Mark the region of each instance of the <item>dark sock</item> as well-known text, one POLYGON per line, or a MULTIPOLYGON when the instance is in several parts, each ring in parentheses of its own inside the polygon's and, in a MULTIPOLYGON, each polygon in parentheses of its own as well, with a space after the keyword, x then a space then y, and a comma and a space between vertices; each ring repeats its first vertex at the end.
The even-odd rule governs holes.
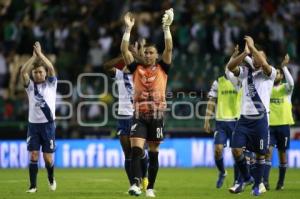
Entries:
POLYGON ((225 173, 224 164, 223 158, 222 157, 219 159, 215 158, 215 163, 220 173, 224 174, 225 173))
POLYGON ((141 159, 141 166, 142 174, 142 178, 147 177, 148 163, 148 157, 146 152, 144 152, 144 155, 141 159))
POLYGON ((263 182, 269 182, 269 177, 271 166, 271 161, 270 160, 266 160, 265 162, 265 166, 263 178, 263 182))
POLYGON ((240 172, 238 167, 236 163, 234 165, 234 183, 237 183, 239 180, 240 172))
POLYGON ((140 180, 142 176, 141 165, 141 156, 142 158, 144 154, 144 150, 139 147, 133 147, 132 150, 131 167, 131 172, 133 180, 132 182, 138 186, 140 185, 140 180))
POLYGON ((153 189, 159 167, 158 156, 159 153, 157 152, 151 152, 151 150, 148 154, 149 156, 149 160, 148 175, 149 183, 147 189, 153 189))
POLYGON ((51 185, 53 183, 54 175, 54 164, 53 163, 51 164, 46 164, 46 167, 48 175, 48 179, 51 185))
POLYGON ((249 180, 251 176, 250 177, 249 171, 247 167, 247 163, 244 155, 243 154, 240 156, 235 158, 236 163, 240 171, 241 175, 245 181, 248 181, 249 180))
POLYGON ((130 183, 131 186, 133 183, 133 181, 131 173, 131 159, 125 159, 125 164, 124 162, 125 168, 125 169, 128 179, 130 183))
POLYGON ((283 185, 284 183, 285 175, 287 167, 287 164, 280 164, 279 169, 279 177, 277 185, 278 184, 283 185))
POLYGON ((251 172, 250 167, 251 165, 249 160, 246 159, 246 166, 249 173, 251 176, 250 170, 251 172))
POLYGON ((38 163, 37 161, 33 161, 31 160, 29 164, 29 170, 30 184, 30 188, 35 188, 36 186, 37 177, 38 169, 38 163))
POLYGON ((265 163, 265 159, 256 159, 256 170, 254 178, 255 179, 254 183, 254 187, 258 187, 259 185, 262 181, 262 180, 264 173, 265 163))
POLYGON ((251 163, 250 164, 250 175, 254 178, 256 170, 256 166, 255 162, 251 163))

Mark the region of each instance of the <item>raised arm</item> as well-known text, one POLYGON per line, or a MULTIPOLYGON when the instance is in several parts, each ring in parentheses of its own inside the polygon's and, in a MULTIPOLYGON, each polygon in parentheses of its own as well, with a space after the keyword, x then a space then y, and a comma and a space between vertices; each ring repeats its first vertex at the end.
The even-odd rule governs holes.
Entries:
POLYGON ((37 57, 35 52, 34 51, 32 57, 27 60, 23 65, 21 69, 21 73, 23 85, 26 87, 28 87, 30 79, 30 72, 31 72, 33 68, 33 64, 36 60, 37 57))
POLYGON ((50 77, 54 77, 55 75, 55 70, 51 62, 50 61, 42 52, 41 46, 39 42, 35 42, 34 47, 34 51, 38 58, 44 63, 46 68, 47 68, 48 74, 46 74, 50 77))
MULTIPOLYGON (((238 55, 237 54, 235 49, 235 51, 231 57, 229 61, 226 66, 227 69, 232 72, 235 76, 239 76, 240 72, 240 68, 238 66, 242 63, 245 58, 250 52, 248 47, 246 43, 245 45, 245 48, 243 52, 238 55)), ((238 47, 239 46, 235 47, 238 48, 238 47)), ((238 52, 238 49, 237 50, 238 52)))
POLYGON ((258 51, 255 46, 254 43, 253 39, 249 36, 245 36, 245 40, 256 62, 262 66, 262 69, 265 75, 270 76, 272 71, 272 67, 268 64, 266 58, 263 53, 258 51))
POLYGON ((170 30, 170 25, 172 24, 174 16, 173 9, 171 8, 167 10, 166 9, 164 16, 163 14, 162 23, 164 33, 165 43, 165 48, 162 55, 162 60, 167 64, 171 64, 172 60, 172 53, 173 47, 172 36, 170 30))
POLYGON ((121 62, 125 61, 124 60, 122 55, 119 56, 108 61, 103 64, 104 70, 109 76, 114 77, 116 73, 116 69, 115 66, 121 62))
MULTIPOLYGON (((225 68, 225 73, 226 77, 234 86, 237 91, 240 89, 240 83, 238 79, 232 72, 228 70, 227 65, 225 68)), ((239 47, 237 44, 234 49, 234 51, 230 58, 231 59, 233 59, 238 56, 239 52, 239 47)))
POLYGON ((126 65, 127 65, 131 64, 134 60, 134 58, 130 50, 129 49, 129 43, 131 30, 134 24, 135 20, 131 14, 130 12, 127 12, 124 17, 125 31, 123 35, 123 36, 120 49, 126 65))
POLYGON ((144 57, 145 56, 144 53, 145 47, 144 49, 146 42, 147 41, 143 38, 138 42, 139 46, 138 52, 139 56, 144 57))
POLYGON ((142 47, 138 48, 139 43, 137 42, 136 41, 134 45, 129 45, 129 49, 132 54, 133 57, 136 62, 139 63, 144 64, 145 60, 144 62, 144 52, 141 53, 141 51, 144 51, 144 47, 142 47), (142 50, 140 49, 143 48, 142 50))
POLYGON ((288 54, 286 54, 284 59, 281 64, 281 67, 283 71, 285 79, 286 79, 287 85, 287 90, 289 91, 293 90, 294 86, 294 81, 287 67, 287 63, 288 64, 290 59, 288 54))

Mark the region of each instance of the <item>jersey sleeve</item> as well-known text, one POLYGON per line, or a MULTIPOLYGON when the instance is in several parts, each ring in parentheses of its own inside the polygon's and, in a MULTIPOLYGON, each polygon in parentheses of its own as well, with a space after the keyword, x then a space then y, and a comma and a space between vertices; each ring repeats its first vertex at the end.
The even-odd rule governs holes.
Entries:
POLYGON ((52 77, 47 77, 46 82, 47 80, 47 84, 51 87, 56 87, 57 85, 57 77, 55 76, 50 76, 52 77))
POLYGON ((114 77, 113 78, 114 80, 118 80, 121 79, 121 78, 123 74, 121 73, 124 73, 120 70, 116 68, 116 72, 114 77))
POLYGON ((284 87, 287 95, 292 95, 293 91, 293 89, 294 87, 289 85, 288 83, 284 83, 284 87))
POLYGON ((287 67, 285 67, 287 66, 283 67, 283 71, 286 82, 285 86, 287 94, 290 94, 288 95, 292 94, 294 87, 294 82, 293 78, 290 73, 287 67))
POLYGON ((215 80, 212 85, 210 90, 208 94, 208 98, 217 98, 218 94, 218 82, 215 80))
POLYGON ((248 68, 244 66, 239 66, 240 73, 239 74, 238 78, 241 80, 245 79, 247 77, 248 73, 248 68))
POLYGON ((241 83, 238 78, 239 77, 237 77, 230 71, 226 68, 225 72, 226 78, 230 81, 237 91, 241 88, 241 83))
POLYGON ((29 81, 28 85, 24 85, 25 91, 28 92, 33 89, 33 82, 30 78, 29 81))
POLYGON ((277 71, 276 70, 272 65, 271 69, 271 73, 270 76, 267 77, 273 81, 275 80, 277 71))

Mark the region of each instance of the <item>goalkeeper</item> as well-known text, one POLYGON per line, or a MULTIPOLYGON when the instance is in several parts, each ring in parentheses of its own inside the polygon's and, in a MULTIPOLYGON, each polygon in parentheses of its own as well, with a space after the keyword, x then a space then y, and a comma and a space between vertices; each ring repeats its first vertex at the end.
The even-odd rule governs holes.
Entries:
POLYGON ((144 52, 144 63, 139 63, 135 62, 132 53, 129 49, 129 42, 131 30, 135 21, 132 15, 128 13, 124 16, 125 30, 121 45, 121 51, 127 68, 133 75, 133 85, 134 89, 133 100, 134 112, 133 123, 131 127, 131 149, 132 153, 131 164, 133 180, 133 184, 128 191, 130 195, 140 196, 141 192, 140 185, 142 176, 140 160, 144 155, 144 151, 143 149, 145 142, 148 142, 149 150, 148 154, 149 158, 148 176, 149 182, 146 192, 146 197, 155 197, 154 186, 159 166, 158 160, 159 146, 164 137, 163 132, 164 123, 163 119, 163 115, 166 108, 166 101, 165 96, 168 74, 172 59, 172 51, 173 47, 172 38, 170 30, 170 26, 173 20, 173 8, 165 11, 162 20, 162 25, 164 33, 165 43, 165 48, 162 54, 160 62, 158 59, 159 56, 155 45, 145 45, 144 52))

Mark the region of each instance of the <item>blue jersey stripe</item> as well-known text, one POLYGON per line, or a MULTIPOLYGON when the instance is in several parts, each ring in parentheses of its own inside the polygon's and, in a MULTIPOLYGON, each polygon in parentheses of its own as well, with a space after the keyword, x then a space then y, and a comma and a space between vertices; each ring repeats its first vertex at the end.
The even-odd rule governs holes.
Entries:
POLYGON ((252 75, 253 69, 250 67, 249 67, 247 79, 248 84, 248 88, 249 96, 250 96, 252 101, 253 101, 254 105, 257 110, 259 114, 263 114, 266 113, 266 109, 255 87, 255 85, 253 81, 253 77, 252 75))

